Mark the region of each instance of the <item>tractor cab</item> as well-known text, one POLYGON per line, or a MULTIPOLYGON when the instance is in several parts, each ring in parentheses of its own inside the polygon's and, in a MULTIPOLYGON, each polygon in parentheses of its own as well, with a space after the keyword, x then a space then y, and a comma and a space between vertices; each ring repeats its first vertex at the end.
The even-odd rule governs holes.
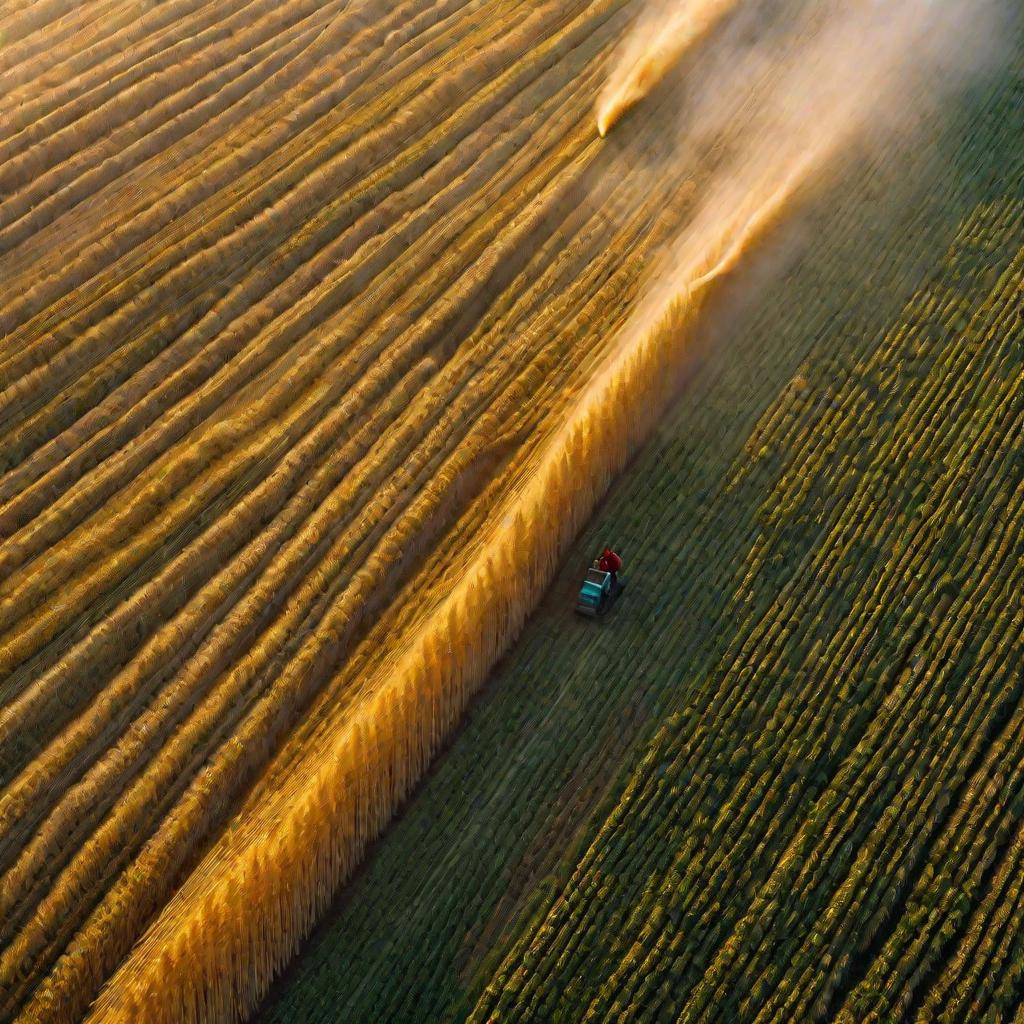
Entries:
POLYGON ((578 613, 593 618, 601 617, 606 613, 624 589, 624 580, 620 575, 594 568, 589 568, 580 588, 575 608, 578 613))

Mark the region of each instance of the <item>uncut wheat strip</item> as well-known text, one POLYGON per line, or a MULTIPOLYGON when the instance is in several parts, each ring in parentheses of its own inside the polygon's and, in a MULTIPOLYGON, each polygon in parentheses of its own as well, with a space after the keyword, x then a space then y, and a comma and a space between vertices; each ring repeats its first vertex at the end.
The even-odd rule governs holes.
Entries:
MULTIPOLYGON (((8 464, 16 464, 20 453, 33 451, 38 445, 52 438, 56 432, 74 422, 81 409, 89 410, 114 387, 133 373, 156 352, 172 343, 196 319, 194 304, 198 295, 199 310, 211 304, 202 301, 203 293, 215 294, 197 284, 188 294, 177 296, 178 315, 149 323, 136 320, 136 326, 107 357, 80 375, 76 381, 68 381, 46 405, 48 392, 59 382, 49 382, 49 387, 40 387, 40 374, 36 374, 33 383, 37 389, 23 413, 20 425, 15 426, 17 419, 8 421, 11 443, 8 464), (142 338, 152 338, 148 346, 136 340, 141 334, 142 338)), ((288 46, 281 46, 279 39, 273 43, 274 49, 269 61, 252 68, 247 74, 261 76, 279 65, 295 67, 295 55, 300 53, 305 60, 311 55, 307 45, 322 35, 316 27, 306 27, 304 33, 288 46)), ((258 249, 246 259, 238 261, 234 267, 236 280, 260 253, 258 249)), ((216 92, 216 103, 227 102, 233 90, 216 92)), ((245 90, 246 82, 238 82, 238 89, 245 90)), ((277 270, 280 264, 274 259, 273 264, 277 270)))
MULTIPOLYGON (((588 278, 596 282, 587 286, 587 290, 577 299, 573 293, 567 293, 555 302, 541 298, 546 304, 538 309, 539 316, 528 325, 504 324, 502 329, 507 331, 556 332, 560 329, 558 325, 576 323, 576 318, 581 317, 586 330, 598 332, 591 334, 592 341, 580 340, 579 345, 588 355, 584 355, 579 367, 585 367, 591 358, 596 358, 600 350, 600 329, 593 326, 595 315, 605 314, 606 321, 608 310, 600 310, 604 291, 598 292, 609 271, 621 269, 604 260, 608 253, 632 252, 636 261, 642 261, 644 253, 656 247, 668 224, 673 223, 671 216, 665 216, 659 231, 650 231, 645 238, 643 245, 634 252, 637 229, 644 230, 641 225, 650 222, 649 211, 639 210, 634 213, 632 226, 627 225, 618 236, 610 240, 605 253, 599 253, 597 261, 592 269, 588 270, 588 278), (579 301, 585 301, 587 306, 579 307, 579 301), (570 299, 573 305, 565 305, 570 299)), ((622 299, 615 300, 615 307, 620 318, 624 318, 629 306, 628 292, 621 291, 626 285, 624 277, 617 284, 618 274, 613 274, 607 278, 610 287, 614 287, 622 299)), ((552 383, 544 384, 544 394, 552 387, 562 401, 571 401, 563 384, 552 383)), ((598 213, 598 218, 603 217, 606 210, 610 212, 613 224, 620 215, 615 213, 610 200, 608 206, 602 199, 602 206, 598 213)), ((568 252, 564 258, 573 260, 574 267, 582 256, 577 252, 568 252)), ((551 380, 550 374, 561 367, 556 365, 546 372, 545 380, 551 380)), ((454 564, 447 571, 457 571, 458 565, 454 564)), ((323 713, 328 716, 330 709, 325 706, 323 713)), ((542 280, 540 284, 541 289, 548 288, 542 280)), ((317 729, 321 713, 317 712, 317 729)), ((579 292, 579 286, 574 284, 574 290, 579 292)), ((490 329, 485 322, 484 329, 490 329)), ((481 515, 485 514, 485 510, 481 509, 481 515)), ((516 289, 514 284, 509 291, 516 289)))
MULTIPOLYGON (((311 437, 289 458, 296 466, 291 478, 304 481, 282 512, 199 591, 172 620, 155 635, 100 694, 98 699, 7 787, 0 805, 0 816, 4 822, 3 862, 16 853, 20 840, 64 789, 130 725, 133 745, 141 735, 138 714, 159 718, 179 714, 185 700, 195 702, 210 675, 225 670, 269 615, 273 615, 337 533, 362 507, 350 480, 344 488, 341 481, 366 453, 382 426, 408 406, 409 398, 434 372, 429 363, 422 363, 401 380, 346 443, 325 449, 323 440, 311 437), (154 686, 164 686, 159 703, 139 704, 155 701, 154 686), (174 673, 181 669, 188 685, 182 688, 174 673), (172 700, 168 695, 175 686, 181 695, 172 700), (328 508, 317 509, 334 492, 328 508), (309 460, 329 456, 318 466, 309 460), (216 625, 215 636, 203 640, 216 625)), ((159 595, 191 561, 208 562, 208 553, 192 547, 137 596, 148 612, 150 601, 159 605, 159 595)), ((351 418, 351 405, 346 401, 318 431, 325 438, 342 437, 351 418)), ((262 506, 270 491, 269 482, 246 499, 252 514, 267 518, 262 506)), ((85 806, 97 814, 105 797, 102 791, 85 806)), ((66 675, 75 662, 59 664, 56 673, 66 675)), ((19 889, 14 885, 8 891, 12 898, 19 889)))
MULTIPOLYGON (((41 141, 44 135, 42 127, 51 132, 64 127, 120 89, 159 66, 161 52, 172 60, 175 46, 185 44, 178 52, 183 53, 188 46, 203 44, 180 39, 181 29, 177 22, 187 16, 191 28, 204 40, 210 38, 204 33, 217 14, 209 0, 172 0, 155 11, 145 12, 124 40, 120 53, 97 62, 98 54, 89 51, 73 53, 61 67, 60 80, 53 82, 44 95, 34 98, 31 89, 14 89, 7 93, 3 102, 11 110, 0 134, 0 155, 7 160, 41 141)), ((234 8, 248 0, 231 0, 221 8, 229 18, 234 8)))
MULTIPOLYGON (((138 218, 150 220, 159 200, 183 183, 210 179, 211 171, 228 158, 234 165, 237 154, 248 154, 249 160, 224 177, 223 185, 240 175, 242 169, 257 160, 262 149, 252 145, 261 135, 286 125, 294 132, 302 129, 292 116, 309 87, 292 96, 288 90, 297 89, 304 73, 302 66, 294 64, 263 83, 249 95, 238 100, 230 110, 217 115, 177 143, 172 152, 158 152, 91 198, 87 207, 77 206, 73 217, 60 220, 61 240, 68 238, 79 252, 138 218)), ((359 20, 317 76, 336 85, 344 75, 351 90, 373 73, 382 87, 411 44, 402 40, 439 33, 446 20, 445 11, 439 11, 437 21, 421 2, 394 8, 390 18, 374 24, 368 32, 358 32, 359 20), (367 38, 392 40, 392 47, 375 62, 358 60, 366 56, 367 38), (398 17, 400 29, 389 28, 398 17)), ((46 273, 40 262, 49 250, 57 226, 49 226, 0 260, 0 268, 12 277, 46 273)), ((150 222, 151 233, 167 225, 166 219, 150 222)), ((484 1, 476 0, 465 7, 467 13, 484 1)), ((215 189, 208 185, 204 194, 216 195, 215 189)))
MULTIPOLYGON (((430 50, 417 71, 347 116, 332 102, 346 95, 347 79, 310 84, 315 94, 269 132, 260 130, 258 148, 271 161, 234 181, 227 203, 217 216, 195 209, 168 233, 189 241, 152 253, 152 238, 141 268, 125 276, 121 258, 108 266, 109 255, 148 235, 149 221, 182 209, 183 202, 217 186, 207 178, 189 182, 161 201, 152 217, 133 222, 73 260, 71 266, 27 289, 24 301, 14 303, 0 321, 26 342, 42 327, 45 340, 26 346, 26 353, 10 357, 4 371, 13 375, 48 358, 117 309, 123 318, 125 302, 137 317, 196 280, 197 262, 230 268, 229 254, 239 248, 280 244, 309 210, 385 163, 431 128, 452 117, 465 98, 520 59, 544 35, 555 15, 548 5, 496 38, 492 32, 474 62, 458 61, 458 51, 444 51, 431 61, 430 50), (48 306, 91 277, 94 283, 77 298, 61 303, 58 324, 48 306), (435 82, 429 76, 457 63, 457 70, 435 82), (291 126, 314 126, 298 136, 291 126), (274 145, 282 135, 292 140, 288 146, 274 145)), ((210 171, 219 178, 252 158, 248 150, 228 157, 210 171)))
MULTIPOLYGON (((543 372, 542 380, 546 382, 544 385, 544 391, 546 394, 549 390, 553 390, 557 393, 559 389, 550 378, 552 373, 562 370, 562 363, 564 360, 564 356, 557 356, 554 362, 551 362, 551 357, 548 357, 547 364, 547 368, 543 372)), ((511 437, 522 433, 522 428, 510 425, 505 429, 504 435, 511 437)), ((454 564, 443 569, 446 572, 458 572, 459 568, 458 559, 454 564)), ((314 722, 310 718, 309 723, 315 727, 316 731, 323 731, 318 721, 314 722)), ((500 437, 495 440, 494 444, 499 446, 503 445, 507 442, 500 437)), ((384 630, 385 632, 393 627, 383 625, 378 627, 378 630, 384 630)), ((571 309, 567 309, 565 314, 570 316, 574 314, 571 309)), ((301 736, 296 735, 296 742, 300 742, 304 741, 301 736)), ((361 667, 357 669, 353 668, 352 672, 358 672, 365 671, 361 667)), ((537 393, 537 384, 533 384, 532 388, 535 394, 537 393)), ((588 308, 593 308, 593 304, 588 299, 588 308)), ((369 649, 375 649, 373 643, 369 643, 369 649)), ((330 714, 329 707, 325 707, 325 713, 330 714)), ((482 516, 485 512, 481 507, 479 514, 482 516)), ((595 295, 595 302, 599 303, 600 299, 595 295)), ((527 410, 527 419, 532 419, 527 410)), ((321 712, 317 711, 315 716, 318 717, 321 712)), ((417 608, 413 607, 412 609, 417 614, 417 608)), ((606 293, 601 292, 601 297, 606 293)), ((381 637, 385 634, 381 632, 381 637)), ((575 306, 575 299, 573 303, 575 306)))
MULTIPOLYGON (((408 175, 410 172, 408 168, 401 173, 408 175)), ((420 159, 422 159, 424 155, 420 154, 420 159)), ((192 272, 195 273, 195 271, 192 272)))
MULTIPOLYGON (((330 225, 330 219, 325 216, 322 216, 318 218, 322 222, 327 221, 330 225)), ((15 480, 12 485, 9 477, 8 478, 7 482, 9 486, 11 485, 17 486, 15 485, 21 481, 15 480)), ((275 267, 279 265, 280 261, 275 259, 272 264, 275 267)), ((295 247, 291 247, 294 252, 295 247)), ((243 301, 246 296, 242 296, 243 301)))
MULTIPOLYGON (((502 433, 490 441, 488 447, 481 457, 489 462, 500 461, 506 458, 508 452, 517 449, 529 435, 537 416, 527 413, 516 416, 504 429, 502 433)), ((529 379, 535 387, 544 382, 544 389, 548 390, 551 386, 549 380, 550 367, 546 368, 539 366, 535 363, 529 373, 529 379)), ((306 722, 313 727, 315 732, 320 733, 329 728, 326 724, 306 718, 306 722)), ((400 621, 408 620, 410 611, 414 614, 418 614, 418 610, 405 607, 400 614, 400 621)), ((487 493, 498 493, 501 489, 496 486, 496 480, 487 486, 487 493)), ((321 604, 329 603, 333 598, 330 593, 325 593, 320 600, 321 604)), ((460 521, 460 529, 467 529, 467 520, 465 516, 460 521)), ((374 628, 377 635, 382 635, 382 628, 379 622, 374 628)), ((325 695, 322 704, 330 705, 332 699, 325 695)), ((521 385, 517 384, 520 395, 529 394, 528 390, 524 392, 521 385)), ((482 511, 477 513, 475 521, 486 517, 482 511)), ((483 497, 477 499, 477 504, 485 505, 483 497)), ((352 669, 352 673, 364 671, 361 667, 352 669)), ((558 363, 556 368, 561 369, 563 364, 558 363)))
POLYGON ((145 13, 117 40, 117 49, 110 53, 110 40, 101 40, 94 49, 72 53, 58 68, 51 67, 51 74, 58 70, 59 75, 42 95, 33 96, 33 89, 14 89, 6 94, 4 102, 11 110, 0 139, 0 161, 7 162, 102 105, 119 92, 154 73, 160 73, 193 50, 210 45, 225 33, 236 12, 251 0, 228 0, 226 4, 214 5, 207 0, 173 0, 145 13), (187 34, 180 23, 186 20, 188 27, 187 34))
MULTIPOLYGON (((33 874, 61 868, 61 847, 82 830, 82 818, 96 817, 95 804, 103 802, 110 789, 119 790, 126 780, 118 778, 118 773, 133 772, 141 752, 161 748, 161 738, 173 721, 167 722, 167 708, 175 703, 166 694, 134 724, 126 740, 120 741, 68 796, 66 816, 51 815, 34 841, 20 858, 17 867, 4 879, 4 888, 14 895, 30 887, 33 874)), ((339 509, 360 508, 359 502, 352 503, 352 487, 361 486, 364 492, 372 494, 379 479, 381 460, 367 457, 372 477, 367 485, 348 479, 331 497, 330 509, 318 510, 313 534, 324 533, 337 518, 339 509)), ((446 425, 437 427, 423 444, 429 453, 439 446, 455 447, 459 436, 450 428, 464 416, 458 404, 445 409, 446 425)), ((393 499, 379 493, 377 500, 385 516, 360 514, 367 526, 378 533, 396 509, 393 499)), ((220 711, 211 712, 202 707, 199 714, 208 723, 216 723, 218 730, 226 729, 226 708, 235 702, 218 697, 220 711)), ((192 728, 187 737, 180 735, 174 740, 194 757, 200 756, 204 739, 192 728)), ((287 636, 295 630, 294 616, 301 610, 293 600, 289 605, 289 617, 294 621, 275 624, 274 631, 287 636)), ((187 712, 200 696, 190 684, 176 702, 178 707, 187 712)), ((261 580, 259 597, 262 605, 269 605, 280 589, 261 580)), ((5 906, 5 918, 23 917, 32 906, 22 901, 20 906, 5 906)), ((225 623, 225 630, 244 629, 248 623, 233 613, 225 623)), ((346 536, 341 540, 354 551, 365 543, 359 537, 346 536)), ((171 775, 156 786, 162 790, 175 779, 183 786, 185 777, 171 775)), ((421 480, 429 479, 434 462, 417 470, 421 480)), ((414 485, 389 485, 387 489, 395 493, 416 489, 414 485)), ((313 595, 325 586, 321 572, 313 582, 313 595)), ((208 661, 210 656, 205 647, 196 657, 199 662, 208 661)), ((405 382, 402 392, 407 399, 415 394, 405 382)), ((137 816, 134 820, 135 834, 140 835, 142 823, 137 816)), ((407 461, 402 472, 413 472, 413 462, 407 461)), ((442 402, 447 389, 440 387, 442 402)))
MULTIPOLYGON (((228 357, 241 347, 248 333, 254 333, 258 325, 294 303, 293 294, 302 295, 315 285, 321 277, 326 278, 336 257, 329 246, 310 264, 304 274, 288 285, 278 287, 270 296, 276 299, 273 306, 253 305, 254 294, 251 288, 241 289, 234 304, 234 309, 245 310, 237 328, 233 328, 224 336, 217 336, 215 332, 222 330, 233 308, 214 308, 215 319, 185 350, 186 355, 192 347, 199 347, 207 337, 216 338, 216 344, 205 348, 195 360, 200 373, 219 362, 226 362, 228 357), (257 325, 247 331, 240 328, 248 321, 257 325)), ((41 507, 39 502, 50 502, 62 479, 69 480, 82 475, 91 466, 78 459, 66 459, 59 475, 51 473, 35 488, 28 486, 32 478, 23 473, 16 472, 4 478, 0 487, 0 494, 5 496, 14 494, 15 500, 7 505, 0 514, 3 530, 9 531, 24 523, 26 519, 41 507)), ((176 366, 180 344, 169 351, 166 359, 158 360, 140 380, 133 382, 132 392, 108 414, 108 420, 114 421, 118 414, 124 415, 135 394, 140 394, 145 405, 153 405, 162 392, 174 388, 174 393, 180 393, 182 387, 167 369, 176 366), (157 383, 165 377, 163 385, 157 383)), ((388 222, 384 215, 393 207, 405 201, 401 198, 389 196, 357 225, 358 232, 380 234, 388 222)), ((448 170, 449 159, 445 158, 421 179, 417 186, 424 195, 441 194, 443 181, 439 179, 440 172, 448 170)), ((127 422, 117 424, 117 439, 112 443, 118 446, 137 433, 138 428, 131 429, 133 417, 129 416, 127 422)), ((328 207, 322 214, 323 221, 330 227, 339 222, 341 214, 328 207)), ((521 108, 521 103, 537 92, 537 87, 532 87, 514 101, 509 113, 521 108)), ((497 145, 496 138, 487 143, 488 164, 494 167, 494 157, 501 158, 502 152, 491 153, 490 148, 497 145)), ((514 137, 521 146, 529 140, 526 136, 528 129, 524 125, 517 129, 514 137)), ((413 224, 405 223, 400 226, 403 234, 410 237, 416 232, 413 224)), ((273 262, 273 266, 287 268, 289 264, 278 255, 273 262)), ((363 254, 360 277, 366 277, 367 256, 363 254)), ((352 246, 348 241, 342 241, 342 253, 350 253, 352 246)), ((450 173, 456 176, 451 187, 457 187, 457 166, 450 173)), ((87 449, 85 454, 97 459, 92 449, 87 449)), ((542 113, 548 104, 541 102, 540 109, 542 113)), ((502 141, 502 151, 507 150, 507 145, 502 141)), ((516 162, 510 159, 509 167, 516 162)), ((504 152, 506 159, 512 155, 504 152)), ((108 440, 107 451, 112 444, 108 440)))
MULTIPOLYGON (((554 486, 550 488, 560 497, 563 503, 568 498, 569 492, 569 462, 564 459, 556 466, 557 478, 554 486)), ((489 586, 485 582, 481 591, 485 594, 491 594, 495 592, 494 581, 504 576, 503 572, 492 570, 488 571, 484 570, 484 579, 492 581, 489 586)), ((564 515, 554 517, 556 522, 561 522, 567 531, 571 530, 573 525, 571 510, 566 507, 564 515)), ((628 403, 624 400, 617 400, 613 407, 623 423, 628 403)), ((569 441, 569 452, 583 454, 587 445, 582 446, 576 442, 581 439, 579 435, 573 439, 569 441)), ((609 453, 613 452, 622 453, 622 447, 616 444, 611 446, 603 453, 605 457, 609 457, 609 453)), ((516 519, 516 524, 520 529, 520 534, 525 534, 522 517, 516 519)), ((545 558, 541 563, 545 565, 542 571, 550 571, 553 567, 545 558)), ((475 607, 475 595, 471 594, 470 601, 470 606, 475 607)), ((625 400, 625 390, 617 393, 625 400)), ((431 722, 431 728, 436 732, 437 724, 431 722)), ((498 621, 501 622, 505 616, 498 614, 498 621)), ((611 405, 610 401, 604 405, 607 410, 611 405)), ((483 656, 487 657, 489 652, 483 651, 483 656)), ((458 622, 455 627, 449 626, 450 631, 458 626, 458 622)), ((522 541, 526 539, 520 536, 518 540, 522 541)), ((521 543, 518 550, 523 550, 521 543)), ((659 355, 665 355, 663 350, 659 355)), ((650 382, 655 383, 656 378, 650 382)), ((569 499, 570 504, 573 499, 569 499)))
MULTIPOLYGON (((87 524, 78 530, 85 548, 99 555, 100 537, 123 535, 125 521, 142 514, 163 495, 170 499, 179 474, 177 470, 152 482, 148 473, 133 490, 138 496, 124 510, 90 532, 87 524)), ((251 424, 264 418, 251 406, 240 406, 234 417, 219 424, 206 436, 189 446, 187 457, 201 467, 219 456, 222 463, 225 449, 250 433, 251 424)), ((38 588, 41 578, 56 571, 57 562, 72 564, 79 559, 74 550, 65 545, 46 557, 19 589, 11 591, 5 609, 13 616, 19 608, 28 608, 34 600, 31 592, 38 588)), ((17 636, 12 635, 6 654, 15 658, 41 637, 51 636, 60 619, 60 611, 52 604, 31 628, 20 627, 17 636)), ((161 530, 152 520, 146 532, 150 539, 143 544, 136 534, 131 549, 97 567, 93 574, 94 582, 88 586, 93 592, 112 571, 120 572, 126 564, 125 557, 136 563, 147 546, 158 542, 161 530)), ((195 482, 168 507, 166 514, 181 518, 188 508, 201 506, 203 495, 216 493, 222 486, 223 475, 215 473, 213 478, 201 483, 195 482)), ((306 371, 298 363, 259 400, 269 413, 289 399, 295 383, 306 371)), ((288 418, 292 424, 308 421, 331 398, 328 391, 309 400, 305 411, 293 412, 288 418)), ((499 250, 491 250, 477 274, 464 283, 478 289, 493 272, 499 250)), ((541 219, 536 207, 529 207, 520 220, 528 234, 541 219)), ((224 473, 236 476, 258 453, 250 448, 241 466, 237 460, 222 468, 224 473)), ((324 356, 315 352, 301 361, 322 370, 324 356)), ((273 438, 264 431, 265 440, 260 442, 264 451, 273 438)), ((464 315, 464 310, 454 309, 446 317, 464 315)), ((295 425, 283 428, 295 435, 295 425)), ((436 332, 439 326, 432 323, 431 328, 436 332)), ((69 591, 68 600, 77 599, 69 591)))
MULTIPOLYGON (((258 7, 266 0, 256 0, 257 11, 246 12, 245 31, 237 30, 218 46, 207 47, 176 63, 169 74, 142 80, 60 132, 48 137, 46 143, 9 162, 10 174, 17 175, 23 162, 33 164, 23 176, 26 183, 9 187, 0 207, 0 250, 9 251, 141 163, 167 149, 248 94, 254 88, 301 56, 306 61, 327 47, 324 31, 342 4, 290 3, 283 8, 271 4, 262 18, 258 7), (37 166, 44 159, 50 168, 37 166)), ((342 38, 335 33, 334 46, 342 38)))
MULTIPOLYGON (((25 730, 25 725, 24 721, 19 723, 19 728, 20 732, 25 730)), ((550 211, 549 209, 548 214, 545 214, 545 216, 549 216, 550 215, 550 211)), ((9 722, 8 725, 10 724, 9 722)))
MULTIPOLYGON (((312 740, 312 735, 298 743, 298 738, 294 735, 289 738, 289 746, 296 751, 296 757, 301 758, 303 754, 302 748, 308 740, 312 740)), ((495 442, 491 442, 490 450, 496 450, 499 454, 501 449, 520 440, 513 434, 507 440, 501 439, 495 442)), ((528 385, 531 379, 535 380, 535 377, 531 377, 517 383, 518 396, 529 394, 528 385)), ((346 668, 346 675, 356 678, 365 671, 365 659, 362 666, 357 670, 353 667, 346 668)), ((273 821, 273 815, 266 810, 269 805, 260 802, 260 815, 273 821)), ((280 754, 275 763, 275 772, 279 775, 287 770, 281 767, 280 754)), ((318 726, 314 733, 330 737, 330 730, 323 729, 318 726)), ((253 804, 258 800, 254 795, 249 802, 253 804)), ((374 629, 377 634, 381 633, 380 625, 374 629)), ((275 799, 280 799, 281 793, 274 793, 275 799)), ((481 523, 486 517, 482 516, 478 518, 481 523)), ((460 520, 460 530, 463 526, 464 520, 460 520)), ((337 688, 337 684, 332 682, 332 688, 337 688)), ((351 699, 347 696, 343 698, 347 701, 351 699)), ((261 788, 265 788, 265 783, 261 783, 261 788)), ((323 742, 322 738, 316 742, 323 742)), ((406 621, 410 618, 406 616, 406 621)), ((367 640, 367 645, 371 642, 367 640)))
MULTIPOLYGON (((495 440, 492 444, 492 448, 496 447, 504 447, 507 443, 505 436, 507 435, 509 439, 519 436, 522 432, 520 428, 513 427, 509 427, 503 435, 495 440)), ((552 370, 561 367, 560 357, 555 362, 551 362, 551 357, 545 357, 547 369, 542 372, 548 373, 552 370)), ((502 370, 507 369, 507 365, 511 357, 503 355, 501 358, 502 370)), ((521 360, 520 356, 512 359, 513 365, 518 365, 521 360)), ((550 384, 545 384, 545 392, 550 389, 550 384)))
MULTIPOLYGON (((455 393, 451 384, 446 384, 442 381, 439 386, 440 386, 446 402, 451 403, 452 397, 455 393)), ((66 733, 60 737, 61 753, 62 756, 66 755, 66 749, 68 745, 66 733)), ((479 361, 481 357, 473 353, 467 353, 465 358, 469 358, 471 367, 476 365, 479 361)), ((477 399, 475 403, 478 411, 481 404, 489 401, 485 393, 483 398, 477 399)), ((31 803, 34 809, 38 806, 38 802, 25 797, 22 800, 23 804, 31 803)), ((504 360, 505 366, 498 366, 503 373, 508 371, 508 360, 504 360)), ((94 802, 98 803, 100 798, 98 792, 95 801, 86 802, 91 806, 94 802)), ((513 366, 517 366, 521 360, 517 359, 511 361, 513 366)), ((451 436, 450 431, 443 431, 443 436, 451 436)), ((382 464, 378 458, 375 465, 375 472, 377 472, 376 466, 382 464)), ((266 502, 260 501, 260 507, 264 507, 266 502)), ((336 515, 332 517, 332 523, 338 519, 336 515)), ((5 826, 5 831, 9 831, 9 826, 5 826)), ((493 387, 493 385, 488 385, 488 387, 493 387)), ((16 886, 11 887, 16 890, 16 886)), ((106 787, 101 787, 101 790, 106 787)))
MULTIPOLYGON (((373 631, 349 661, 345 671, 346 676, 355 679, 371 669, 384 654, 386 638, 397 630, 407 628, 416 618, 422 618, 422 602, 418 601, 398 608, 397 615, 390 613, 375 626, 373 631)), ((302 728, 291 735, 289 745, 296 759, 301 759, 306 744, 315 741, 316 736, 329 736, 333 727, 329 720, 337 716, 339 698, 332 695, 335 688, 349 685, 343 681, 332 682, 332 692, 326 692, 318 698, 319 704, 304 720, 302 728)), ((492 499, 497 500, 508 492, 510 484, 495 480, 482 494, 469 514, 460 520, 459 535, 466 536, 465 531, 476 529, 488 518, 486 511, 492 499)), ((491 442, 490 450, 498 455, 510 445, 519 445, 537 429, 532 424, 536 418, 528 412, 517 415, 523 426, 512 422, 500 437, 491 442)), ((281 781, 287 786, 289 778, 288 762, 279 755, 274 764, 273 775, 267 775, 257 791, 250 798, 250 803, 259 804, 261 814, 272 806, 266 794, 281 781)), ((457 575, 464 561, 464 545, 460 545, 455 551, 442 557, 438 571, 447 575, 457 575)), ((539 380, 531 371, 531 377, 520 386, 520 394, 530 394, 530 382, 549 381, 551 369, 542 369, 539 380)), ((524 448, 518 448, 514 457, 516 464, 527 458, 535 445, 529 444, 524 448)), ((273 799, 288 799, 286 795, 274 792, 273 799)), ((545 391, 551 385, 545 383, 545 391)))
POLYGON ((0 28, 8 39, 19 41, 32 32, 49 22, 54 21, 81 5, 72 0, 8 0, 0 17, 0 28))
MULTIPOLYGON (((530 392, 532 383, 533 388, 542 380, 545 371, 534 363, 528 375, 528 380, 524 380, 520 373, 515 381, 511 399, 503 398, 502 405, 507 408, 514 409, 518 408, 524 396, 530 392)), ((509 443, 502 437, 494 438, 492 435, 493 427, 489 427, 485 433, 487 444, 483 451, 488 452, 505 446, 509 443)), ((508 368, 499 366, 495 369, 507 378, 508 368)), ((490 412, 486 414, 493 420, 502 418, 500 414, 490 412)), ((486 399, 476 398, 476 406, 487 405, 486 399)), ((441 437, 447 433, 446 429, 440 428, 441 437)), ((408 546, 403 542, 403 551, 408 546)), ((518 366, 518 359, 514 365, 518 366)))
MULTIPOLYGON (((421 151, 418 157, 419 160, 422 161, 428 160, 432 158, 432 153, 429 150, 425 151, 421 151)), ((406 170, 405 174, 408 175, 412 172, 406 170)), ((443 145, 443 139, 439 140, 443 145)), ((365 191, 365 186, 363 186, 363 190, 365 191)), ((325 217, 320 219, 326 219, 325 217)))

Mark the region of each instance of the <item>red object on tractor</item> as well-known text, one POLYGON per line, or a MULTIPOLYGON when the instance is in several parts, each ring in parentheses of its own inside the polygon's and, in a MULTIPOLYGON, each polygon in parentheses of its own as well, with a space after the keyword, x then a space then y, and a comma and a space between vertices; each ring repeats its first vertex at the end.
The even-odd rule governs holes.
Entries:
POLYGON ((598 562, 598 568, 605 572, 618 573, 622 567, 622 560, 618 554, 606 547, 603 552, 598 562))

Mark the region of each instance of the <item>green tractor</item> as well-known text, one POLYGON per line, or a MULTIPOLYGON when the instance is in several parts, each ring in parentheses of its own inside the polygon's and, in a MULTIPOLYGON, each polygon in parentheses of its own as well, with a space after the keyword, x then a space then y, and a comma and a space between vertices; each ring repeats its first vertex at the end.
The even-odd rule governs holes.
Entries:
POLYGON ((604 616, 625 589, 625 580, 617 571, 621 566, 621 559, 607 548, 604 553, 587 572, 580 589, 575 607, 576 612, 591 618, 598 618, 604 616))

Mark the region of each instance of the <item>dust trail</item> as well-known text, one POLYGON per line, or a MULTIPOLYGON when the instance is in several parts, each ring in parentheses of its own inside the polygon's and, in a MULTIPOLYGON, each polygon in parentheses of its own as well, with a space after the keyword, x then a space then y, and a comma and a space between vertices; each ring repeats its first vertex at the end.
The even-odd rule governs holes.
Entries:
POLYGON ((664 132, 678 132, 678 150, 685 164, 695 151, 694 139, 723 138, 729 156, 713 177, 692 220, 655 267, 647 293, 613 348, 630 350, 662 321, 670 308, 734 265, 759 232, 747 230, 770 211, 773 219, 808 186, 822 183, 846 160, 860 159, 869 148, 886 158, 897 136, 903 145, 929 143, 919 130, 925 114, 967 81, 997 67, 1007 55, 998 42, 1008 6, 1001 0, 888 0, 866 0, 821 16, 812 31, 795 25, 790 43, 780 49, 778 40, 742 47, 730 46, 720 66, 729 69, 730 81, 716 81, 714 90, 694 101, 685 123, 663 125, 664 132), (749 93, 755 78, 760 84, 755 95, 749 93), (765 74, 774 59, 778 65, 765 74))
POLYGON ((663 0, 648 7, 646 14, 625 42, 607 83, 598 100, 596 114, 599 134, 604 137, 613 125, 630 109, 644 99, 678 62, 689 49, 707 35, 736 4, 738 0, 686 0, 681 4, 663 0))

